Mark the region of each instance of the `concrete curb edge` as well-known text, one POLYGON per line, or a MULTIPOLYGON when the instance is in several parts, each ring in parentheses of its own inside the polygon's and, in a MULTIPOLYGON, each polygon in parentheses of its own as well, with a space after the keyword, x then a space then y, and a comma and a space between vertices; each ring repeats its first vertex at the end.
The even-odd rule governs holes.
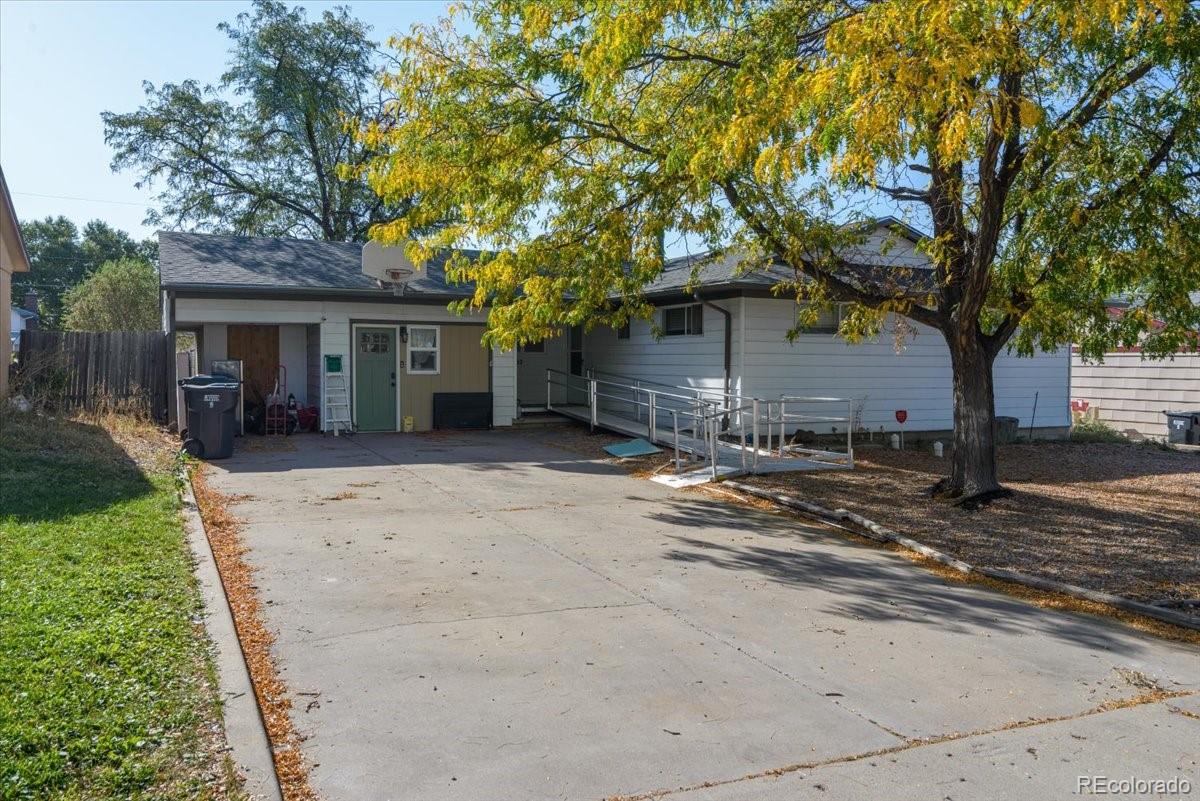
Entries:
POLYGON ((244 779, 244 789, 251 798, 261 801, 282 801, 282 794, 275 768, 272 749, 224 587, 198 508, 188 472, 182 470, 177 474, 180 481, 181 511, 189 544, 195 560, 195 573, 204 603, 204 625, 214 645, 217 676, 226 736, 232 757, 244 779))
POLYGON ((781 493, 766 490, 734 480, 724 480, 719 485, 771 501, 779 505, 830 522, 848 521, 861 528, 864 535, 879 542, 893 542, 963 573, 980 575, 1107 605, 1189 629, 1200 630, 1200 619, 1105 592, 1093 590, 1066 583, 1003 569, 974 566, 898 533, 864 517, 845 509, 834 510, 781 493))

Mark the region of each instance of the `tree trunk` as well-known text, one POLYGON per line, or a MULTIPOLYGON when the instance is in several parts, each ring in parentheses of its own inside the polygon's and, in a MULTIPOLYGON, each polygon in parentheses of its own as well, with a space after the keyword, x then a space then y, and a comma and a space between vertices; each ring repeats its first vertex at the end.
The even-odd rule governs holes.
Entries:
POLYGON ((950 476, 934 487, 935 493, 943 497, 959 498, 964 505, 974 505, 1006 494, 997 478, 993 373, 994 356, 973 331, 960 336, 947 337, 953 369, 954 447, 950 476))

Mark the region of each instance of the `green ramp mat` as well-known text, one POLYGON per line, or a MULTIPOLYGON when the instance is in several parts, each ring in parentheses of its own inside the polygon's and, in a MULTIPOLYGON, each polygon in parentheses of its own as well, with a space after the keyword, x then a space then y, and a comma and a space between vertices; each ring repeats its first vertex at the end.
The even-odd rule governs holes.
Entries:
POLYGON ((644 439, 636 438, 627 442, 610 445, 604 447, 605 451, 616 457, 622 458, 626 458, 649 455, 662 452, 660 449, 644 439))

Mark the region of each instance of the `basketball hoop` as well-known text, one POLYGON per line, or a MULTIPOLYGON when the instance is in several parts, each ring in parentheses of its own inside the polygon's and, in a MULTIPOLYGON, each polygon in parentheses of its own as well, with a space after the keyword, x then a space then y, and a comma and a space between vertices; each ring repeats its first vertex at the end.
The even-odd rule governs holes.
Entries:
POLYGON ((417 277, 419 270, 407 257, 402 246, 385 246, 377 242, 368 242, 362 247, 361 268, 363 273, 378 280, 385 281, 400 288, 417 277))

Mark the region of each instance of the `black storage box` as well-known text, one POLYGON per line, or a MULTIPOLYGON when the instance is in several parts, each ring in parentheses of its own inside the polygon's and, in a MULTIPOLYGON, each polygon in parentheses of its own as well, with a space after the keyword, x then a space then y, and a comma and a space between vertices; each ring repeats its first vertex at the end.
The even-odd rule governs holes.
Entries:
POLYGON ((492 428, 492 394, 488 392, 447 392, 433 394, 432 424, 434 429, 455 429, 492 428))

